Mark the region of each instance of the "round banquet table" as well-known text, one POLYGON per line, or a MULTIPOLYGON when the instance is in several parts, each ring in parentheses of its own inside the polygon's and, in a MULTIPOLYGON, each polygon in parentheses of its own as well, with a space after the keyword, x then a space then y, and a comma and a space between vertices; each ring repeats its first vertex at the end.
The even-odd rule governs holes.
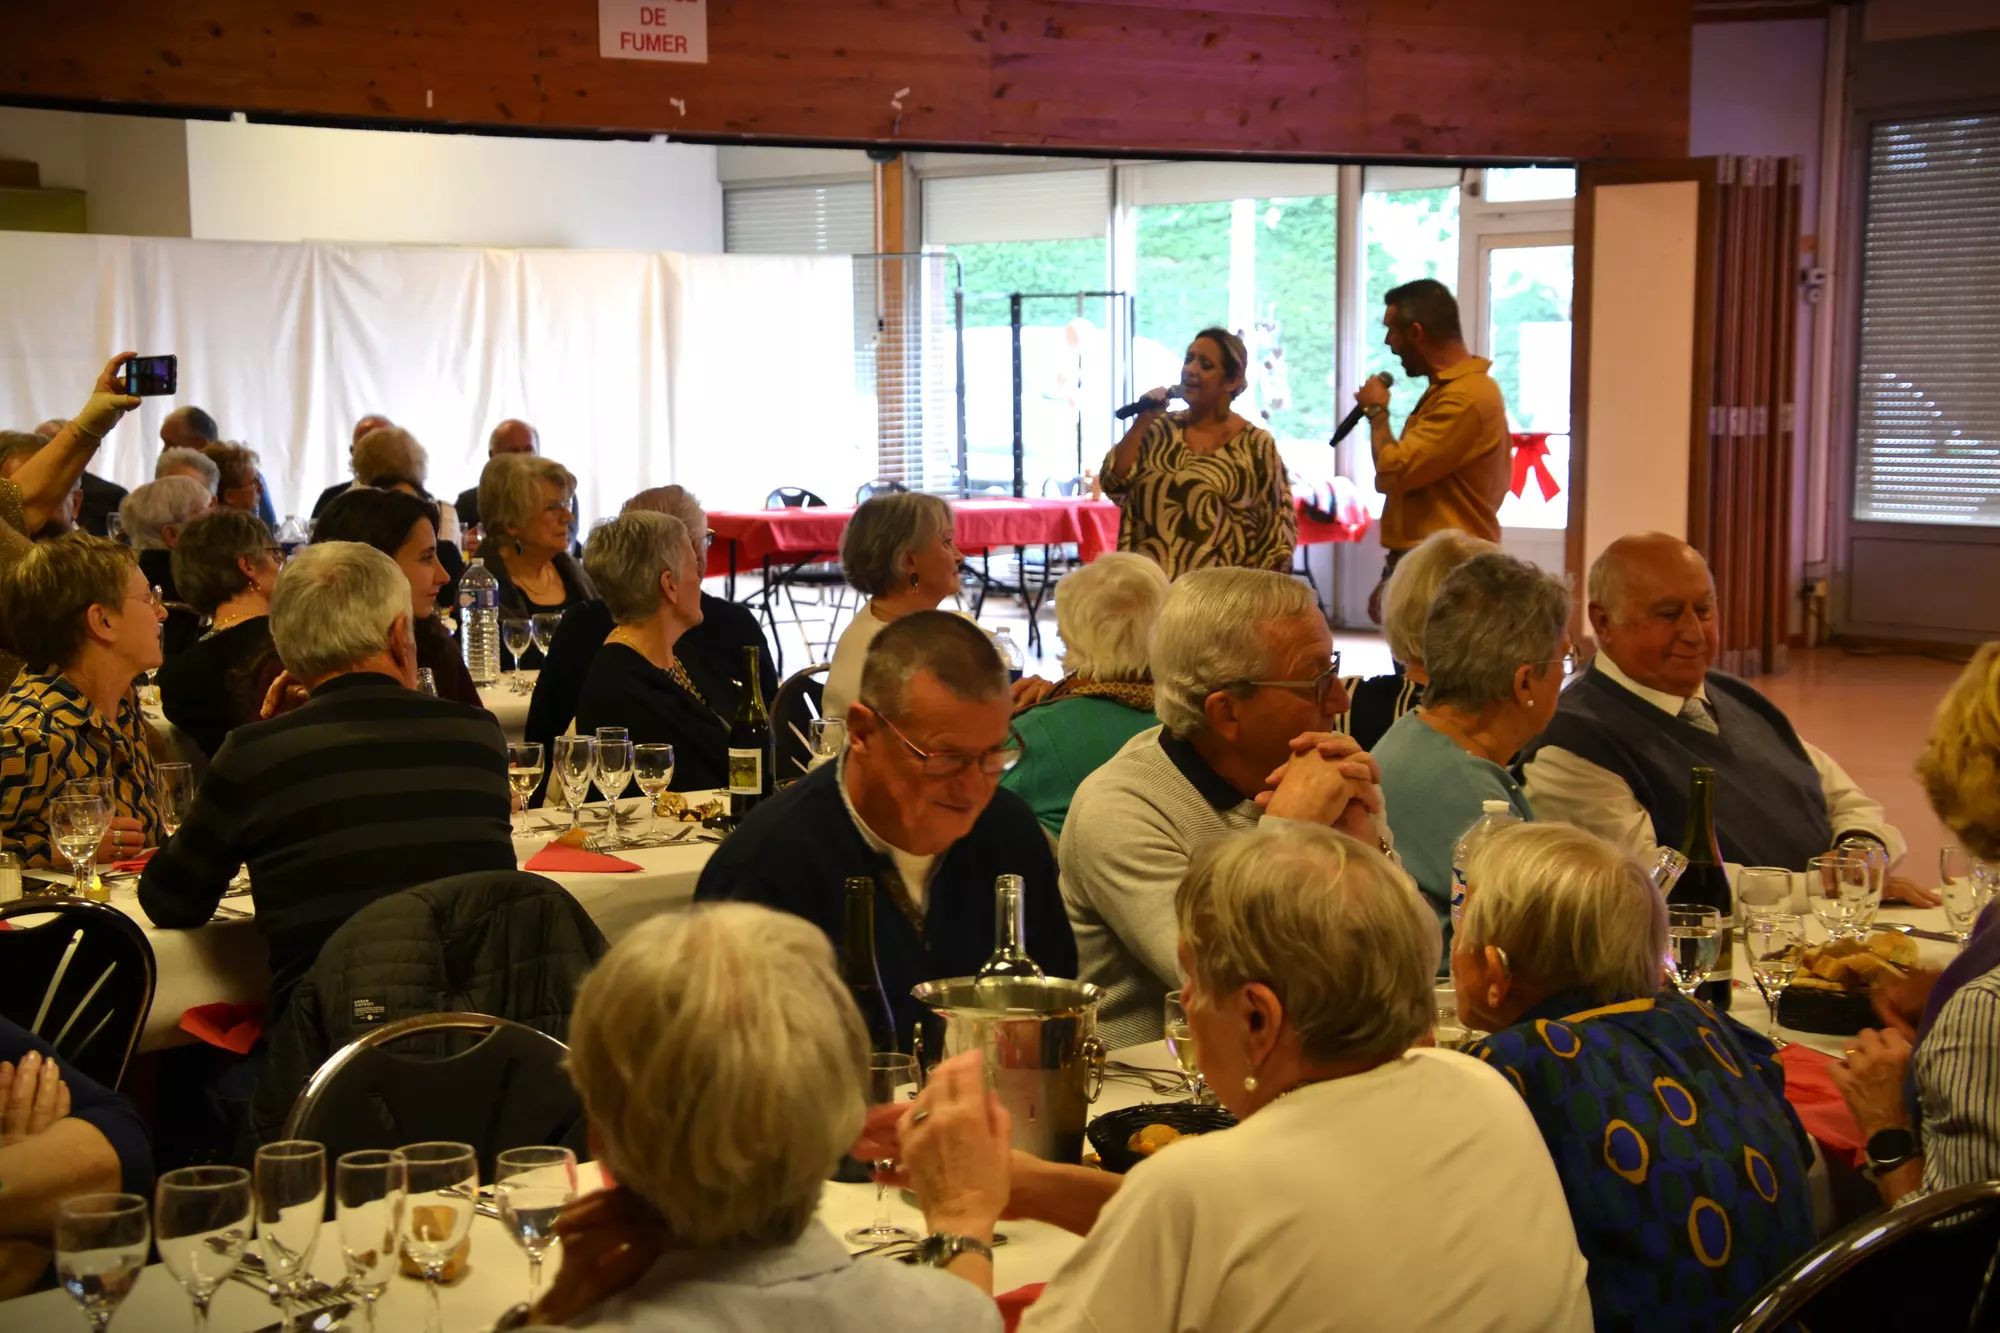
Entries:
POLYGON ((531 696, 528 692, 517 693, 512 689, 516 673, 506 672, 498 682, 479 689, 480 702, 498 719, 508 742, 523 742, 531 696))

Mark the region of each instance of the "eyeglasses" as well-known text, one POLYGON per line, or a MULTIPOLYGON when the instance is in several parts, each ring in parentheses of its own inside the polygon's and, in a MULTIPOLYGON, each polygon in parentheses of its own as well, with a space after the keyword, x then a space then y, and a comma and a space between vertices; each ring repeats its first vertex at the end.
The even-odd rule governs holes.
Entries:
POLYGON ((1312 680, 1300 681, 1260 680, 1239 680, 1226 683, 1222 688, 1250 687, 1287 689, 1297 691, 1312 690, 1315 705, 1321 709, 1325 709, 1340 679, 1341 655, 1336 651, 1332 656, 1328 668, 1312 680))
POLYGON ((139 600, 146 603, 155 610, 163 609, 165 605, 165 600, 161 589, 157 586, 153 586, 144 594, 127 594, 124 601, 139 600))
POLYGON ((1008 740, 1002 745, 978 754, 950 751, 927 752, 910 740, 890 719, 871 707, 869 711, 914 754, 920 758, 922 771, 926 777, 941 779, 958 776, 976 762, 985 776, 1000 776, 1019 763, 1025 743, 1011 725, 1008 740))
POLYGON ((1573 675, 1578 669, 1581 663, 1580 655, 1576 651, 1571 651, 1557 658, 1534 662, 1527 664, 1538 667, 1560 664, 1562 668, 1562 674, 1566 677, 1573 675))

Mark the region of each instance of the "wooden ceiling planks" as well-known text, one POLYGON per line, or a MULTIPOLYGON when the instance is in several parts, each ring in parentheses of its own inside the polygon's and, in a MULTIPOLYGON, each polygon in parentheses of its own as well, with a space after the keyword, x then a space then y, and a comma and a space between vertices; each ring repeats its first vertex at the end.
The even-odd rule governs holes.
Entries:
POLYGON ((701 137, 1312 156, 1674 156, 1685 152, 1692 0, 1512 0, 981 0, 710 0, 708 65, 600 59, 595 0, 340 0, 296 0, 284 10, 250 0, 197 0, 185 6, 99 0, 83 6, 0 6, 0 96, 262 113, 317 119, 670 133, 701 137))

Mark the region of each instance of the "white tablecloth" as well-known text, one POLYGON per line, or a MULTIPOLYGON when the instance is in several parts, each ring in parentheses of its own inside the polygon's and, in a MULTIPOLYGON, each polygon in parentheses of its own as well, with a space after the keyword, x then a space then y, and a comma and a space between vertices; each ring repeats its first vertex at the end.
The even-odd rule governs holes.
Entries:
POLYGON ((508 740, 514 742, 522 742, 532 693, 515 693, 513 689, 514 673, 508 671, 499 682, 479 689, 481 703, 497 717, 508 740))

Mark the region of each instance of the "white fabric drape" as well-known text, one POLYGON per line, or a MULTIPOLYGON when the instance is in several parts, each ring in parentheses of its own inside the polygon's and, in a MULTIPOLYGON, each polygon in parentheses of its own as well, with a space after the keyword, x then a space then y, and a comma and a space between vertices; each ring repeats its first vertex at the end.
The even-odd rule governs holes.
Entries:
POLYGON ((874 474, 872 401, 857 396, 853 363, 852 268, 846 256, 715 256, 606 251, 531 251, 267 244, 0 232, 0 425, 22 428, 76 409, 107 355, 122 349, 179 355, 180 393, 149 401, 110 436, 93 470, 130 487, 151 478, 161 420, 175 405, 198 404, 216 417, 223 435, 257 449, 278 512, 304 514, 321 488, 346 477, 351 424, 365 413, 382 412, 412 431, 430 453, 430 490, 447 499, 478 480, 490 428, 510 415, 536 424, 546 453, 576 472, 585 521, 610 514, 635 490, 679 480, 713 508, 758 507, 774 485, 806 485, 837 503, 874 474))

